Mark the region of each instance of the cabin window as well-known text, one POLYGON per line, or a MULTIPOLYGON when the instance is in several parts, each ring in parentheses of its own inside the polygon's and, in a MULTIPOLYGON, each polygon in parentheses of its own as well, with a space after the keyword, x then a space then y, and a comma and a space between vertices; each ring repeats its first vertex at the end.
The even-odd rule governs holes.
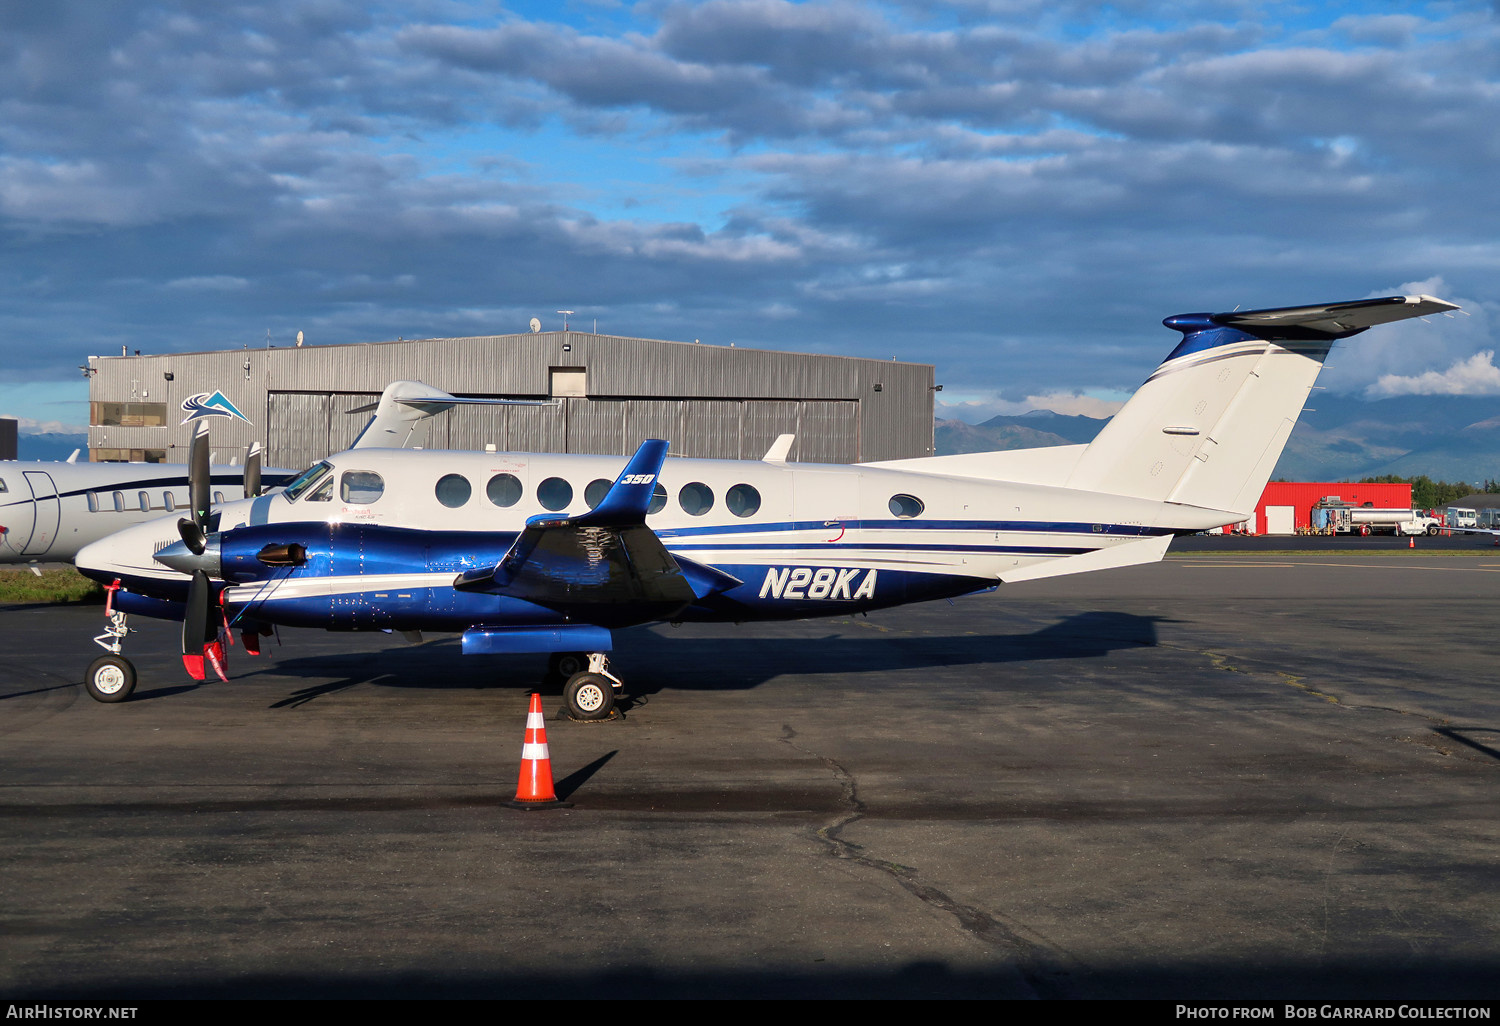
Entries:
POLYGON ((124 512, 126 507, 124 494, 120 491, 113 492, 113 499, 114 509, 118 512, 124 512))
POLYGON ((0 493, 8 492, 8 487, 3 479, 0 479, 0 493))
POLYGON ((595 509, 607 494, 613 482, 605 479, 596 479, 586 486, 584 497, 585 502, 589 509, 595 509))
POLYGON ((541 505, 549 511, 559 511, 565 508, 572 501, 573 493, 572 487, 567 481, 560 478, 552 477, 541 482, 537 489, 537 498, 541 505))
POLYGON ((513 506, 522 498, 523 490, 520 480, 514 475, 507 473, 500 473, 491 478, 486 487, 486 495, 490 502, 497 507, 506 508, 513 506))
POLYGON ((222 504, 225 502, 224 493, 221 491, 213 491, 213 502, 217 504, 222 504))
POLYGON ((726 505, 732 514, 740 518, 750 517, 760 509, 761 499, 757 489, 748 484, 738 484, 730 488, 726 496, 726 505))
POLYGON ((921 500, 909 494, 898 494, 891 497, 888 506, 891 513, 898 518, 905 519, 915 518, 924 512, 925 507, 921 500))
POLYGON ((668 495, 664 487, 658 482, 655 486, 652 498, 648 507, 648 513, 652 514, 660 512, 666 506, 668 499, 668 495))
POLYGON ((89 512, 98 512, 100 507, 98 496, 96 493, 90 492, 86 494, 86 501, 89 512))
POLYGON ((343 502, 358 505, 367 505, 378 501, 383 494, 383 478, 378 473, 365 471, 351 471, 343 472, 340 483, 340 494, 343 502))
POLYGON ((171 491, 167 491, 163 493, 163 509, 168 512, 175 511, 176 507, 174 497, 171 491))
POLYGON ((144 512, 149 512, 152 508, 148 492, 144 491, 139 491, 138 496, 139 511, 144 512))
POLYGON ((692 516, 701 516, 706 514, 712 507, 714 503, 714 493, 710 487, 700 482, 692 482, 683 486, 678 495, 679 504, 684 511, 692 516))
POLYGON ((439 479, 436 486, 435 493, 440 503, 444 506, 450 508, 457 508, 466 504, 472 496, 472 485, 466 478, 458 474, 448 474, 439 479))
POLYGON ((323 476, 331 472, 331 466, 326 462, 321 462, 309 468, 300 475, 286 487, 283 493, 289 501, 297 501, 305 491, 321 480, 323 476))

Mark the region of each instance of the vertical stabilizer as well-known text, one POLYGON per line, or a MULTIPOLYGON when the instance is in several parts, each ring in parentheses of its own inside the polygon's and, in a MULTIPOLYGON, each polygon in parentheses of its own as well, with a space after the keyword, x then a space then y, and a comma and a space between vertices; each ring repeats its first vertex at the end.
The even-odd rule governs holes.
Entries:
POLYGON ((1183 333, 1182 341, 1084 451, 1066 483, 1071 487, 1249 515, 1260 496, 1334 341, 1354 335, 1376 324, 1456 309, 1456 305, 1426 296, 1399 296, 1346 303, 1213 314, 1187 314, 1166 318, 1163 324, 1183 333))

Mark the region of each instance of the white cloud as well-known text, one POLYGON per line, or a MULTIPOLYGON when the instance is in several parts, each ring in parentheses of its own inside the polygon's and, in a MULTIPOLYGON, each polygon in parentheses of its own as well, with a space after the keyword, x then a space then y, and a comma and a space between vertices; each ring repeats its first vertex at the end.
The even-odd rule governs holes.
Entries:
POLYGON ((27 435, 38 434, 86 434, 88 430, 86 425, 69 424, 61 421, 42 421, 26 417, 13 417, 7 414, 0 414, 0 418, 16 420, 18 433, 27 435))
POLYGON ((1097 397, 1089 394, 1060 392, 1042 395, 1031 395, 1020 401, 1005 400, 997 397, 938 403, 936 413, 939 418, 960 420, 969 423, 978 423, 996 416, 1020 416, 1034 412, 1042 411, 1071 416, 1083 416, 1099 419, 1111 418, 1124 404, 1123 400, 1097 397))
POLYGON ((1494 350, 1487 350, 1475 354, 1467 359, 1456 362, 1445 371, 1428 371, 1418 375, 1406 376, 1391 374, 1384 375, 1366 390, 1369 395, 1377 397, 1404 395, 1500 395, 1500 369, 1493 364, 1494 350))

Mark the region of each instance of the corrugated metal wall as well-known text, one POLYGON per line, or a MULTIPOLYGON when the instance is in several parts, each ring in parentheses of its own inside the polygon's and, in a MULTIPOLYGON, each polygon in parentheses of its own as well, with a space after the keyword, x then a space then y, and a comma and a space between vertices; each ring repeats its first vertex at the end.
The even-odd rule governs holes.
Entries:
POLYGON ((807 462, 857 462, 927 455, 932 453, 933 375, 930 365, 801 354, 555 331, 550 333, 299 348, 280 348, 133 357, 91 357, 90 399, 95 402, 163 402, 167 408, 167 427, 90 426, 90 448, 164 448, 168 461, 181 462, 191 434, 179 405, 190 395, 222 391, 252 422, 213 420, 214 458, 227 462, 252 441, 264 441, 269 465, 299 467, 347 447, 369 417, 345 411, 371 402, 391 380, 420 380, 462 396, 549 399, 553 368, 584 367, 587 398, 568 398, 544 407, 460 407, 420 425, 411 442, 421 447, 610 453, 629 453, 644 437, 667 437, 674 453, 700 457, 757 458, 784 432, 799 436, 791 458, 807 462))

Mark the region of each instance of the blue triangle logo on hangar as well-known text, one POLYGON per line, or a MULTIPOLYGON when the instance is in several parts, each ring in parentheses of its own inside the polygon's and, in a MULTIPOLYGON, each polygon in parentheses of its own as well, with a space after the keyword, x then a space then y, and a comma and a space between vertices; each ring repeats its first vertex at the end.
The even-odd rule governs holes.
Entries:
POLYGON ((189 415, 180 423, 185 424, 204 418, 220 416, 239 419, 248 424, 252 423, 221 391, 216 390, 212 393, 200 393, 189 397, 182 402, 181 407, 189 415))

